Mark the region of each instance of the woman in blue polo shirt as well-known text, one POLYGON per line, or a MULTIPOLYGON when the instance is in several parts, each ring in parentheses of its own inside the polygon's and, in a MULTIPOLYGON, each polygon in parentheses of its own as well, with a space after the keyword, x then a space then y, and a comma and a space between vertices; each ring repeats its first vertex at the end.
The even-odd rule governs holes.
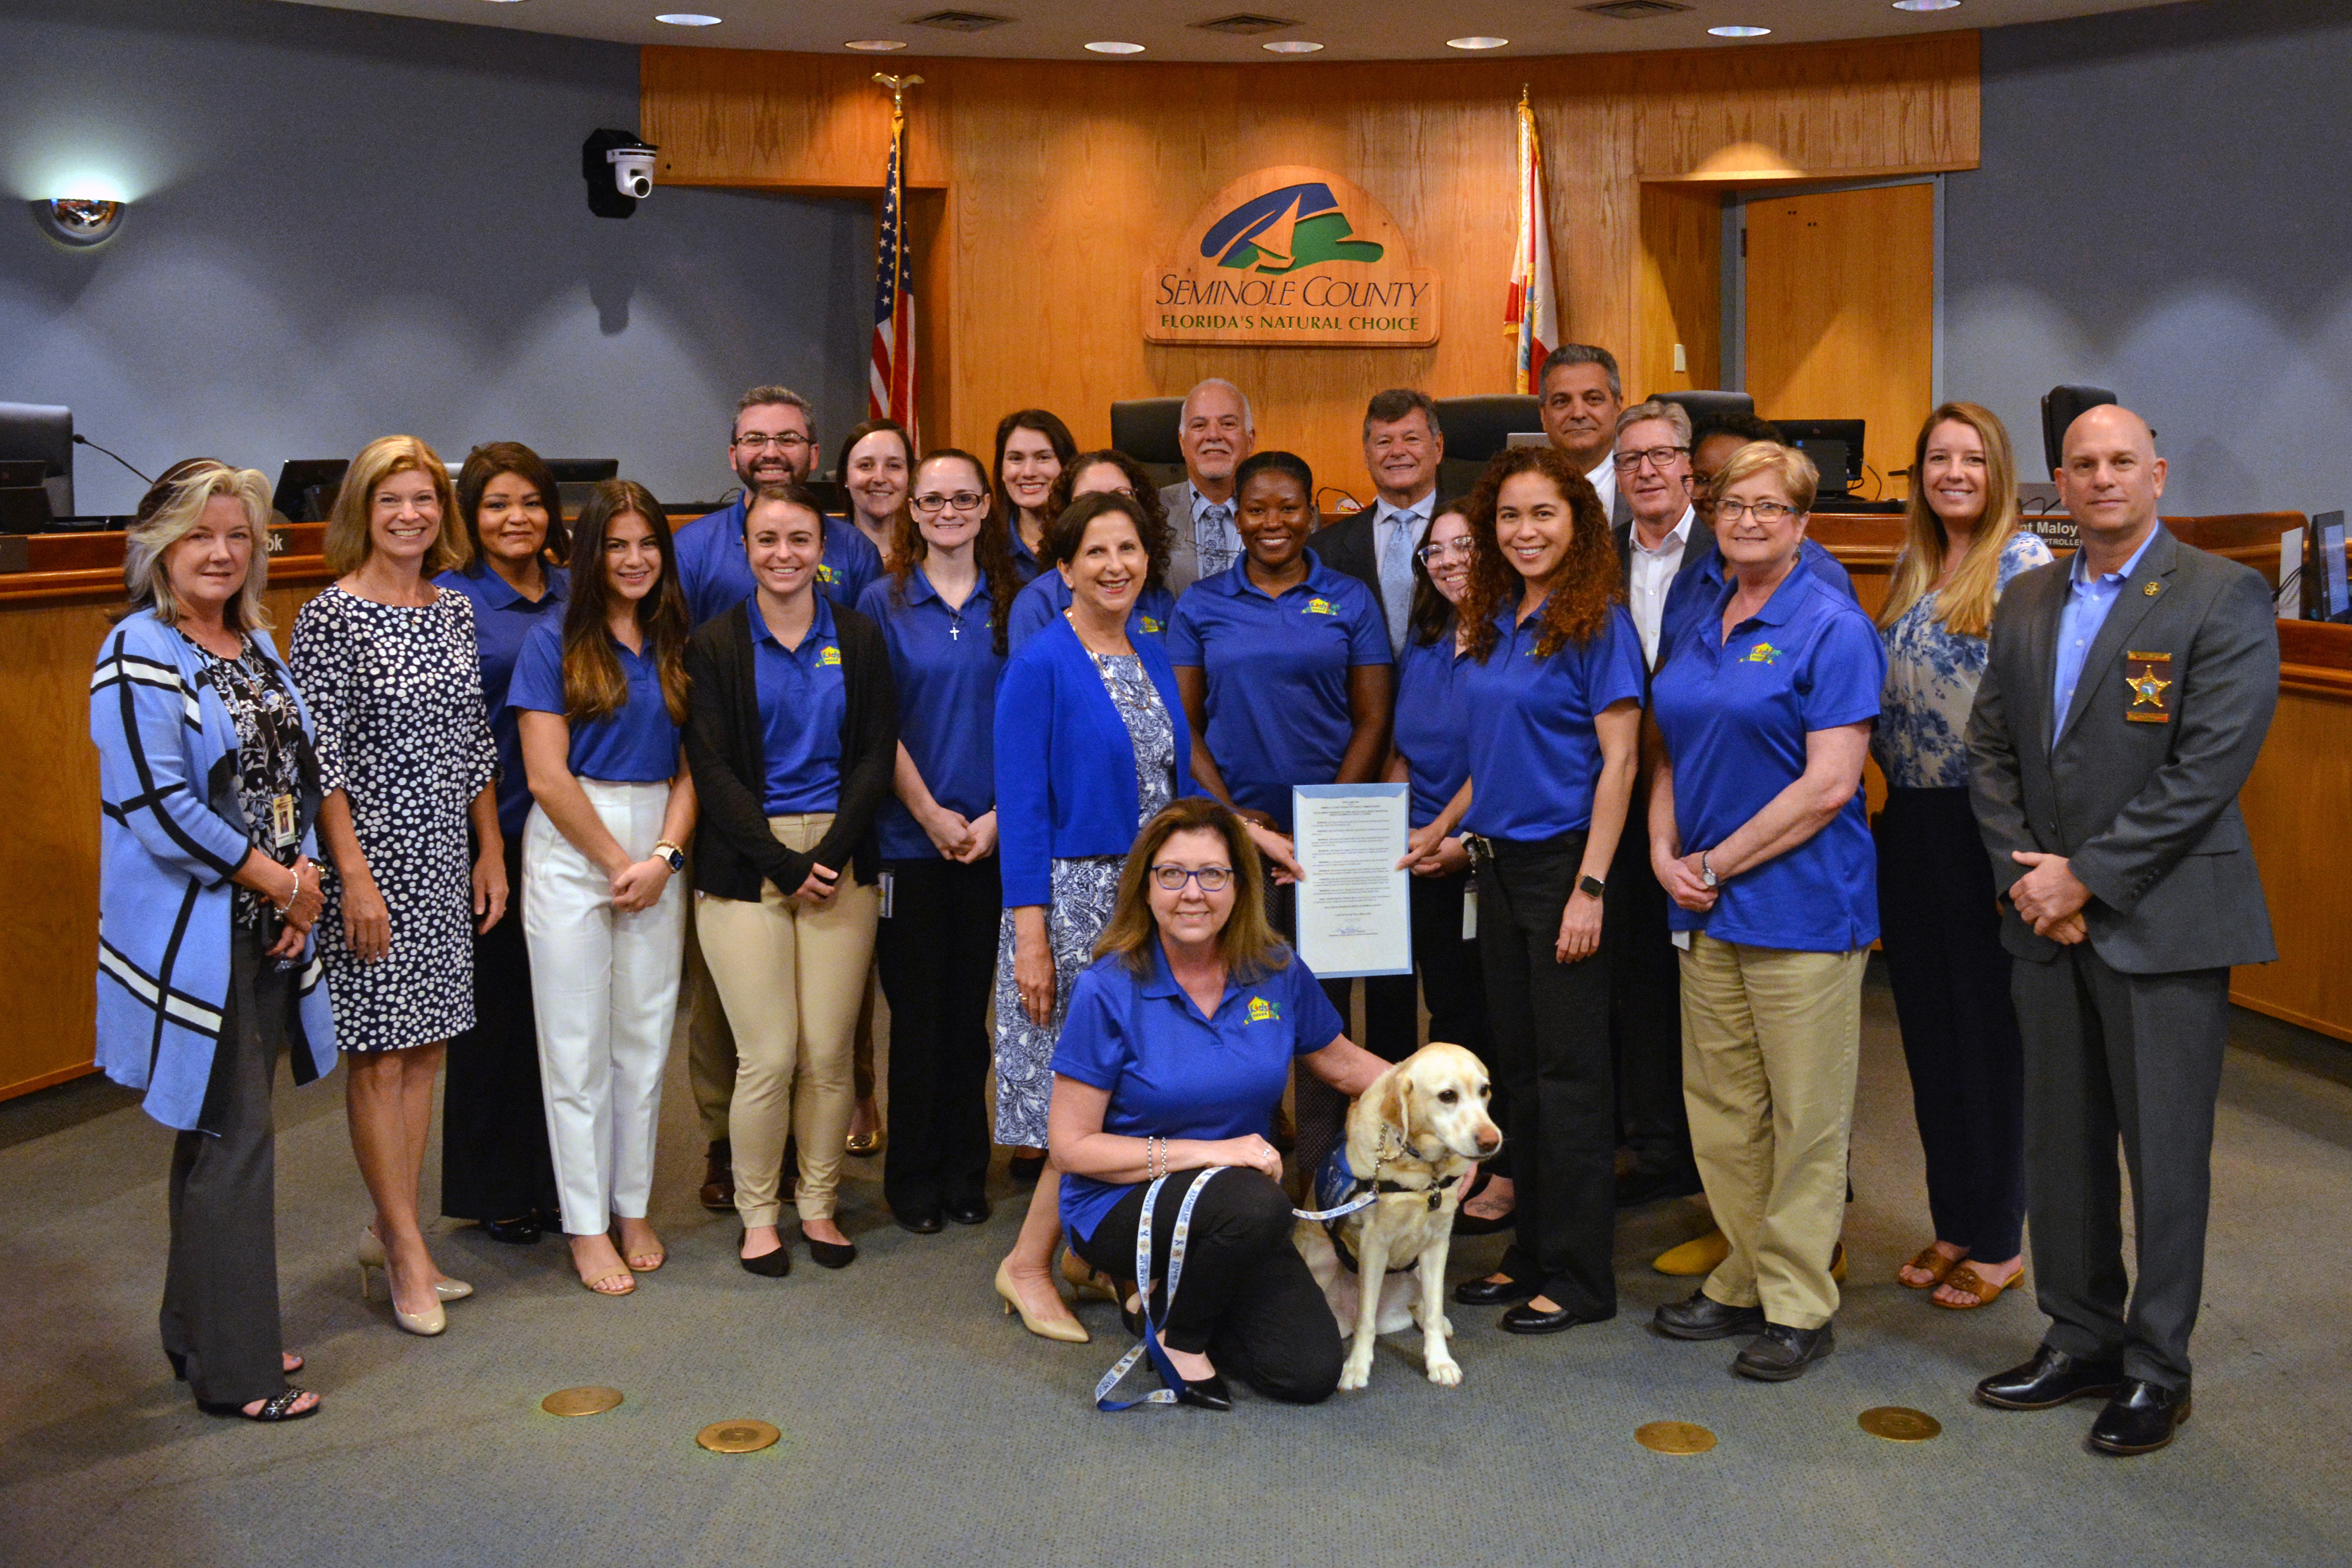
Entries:
POLYGON ((627 1295, 636 1273, 660 1268, 666 1252, 646 1219, 662 1079, 678 997, 686 889, 673 882, 695 819, 695 793, 681 759, 678 730, 688 710, 684 653, 689 626, 668 528, 658 503, 640 484, 614 479, 595 486, 577 522, 579 575, 562 621, 545 621, 526 642, 515 665, 509 700, 517 712, 534 807, 526 823, 522 921, 530 949, 540 1057, 563 1226, 582 1284, 602 1295, 627 1295))
POLYGON ((1679 626, 1662 652, 1651 691, 1661 750, 1648 808, 1652 862, 1669 897, 1681 963, 1685 1099, 1700 1175, 1729 1252, 1689 1300, 1659 1308, 1655 1326, 1673 1338, 1752 1337, 1732 1365, 1745 1377, 1784 1382, 1832 1352, 1838 1290, 1830 1272, 1842 1223, 1860 1025, 1859 996, 1867 951, 1878 934, 1874 852, 1859 784, 1885 676, 1885 650, 1866 614, 1800 564, 1800 549, 1818 479, 1811 459, 1788 447, 1758 441, 1738 450, 1716 478, 1715 536, 1728 575, 1712 607, 1679 626))
POLYGON ((1606 875, 1629 813, 1637 761, 1644 665, 1639 636, 1628 614, 1606 513, 1589 482, 1556 447, 1513 447, 1490 462, 1471 498, 1475 557, 1460 612, 1467 654, 1455 700, 1478 720, 1469 727, 1467 834, 1475 835, 1486 862, 1480 883, 1479 942, 1496 1077, 1507 1086, 1507 1146, 1513 1150, 1516 1236, 1495 1275, 1456 1288, 1464 1305, 1511 1304, 1499 1323, 1508 1332, 1542 1335, 1614 1317, 1614 1092, 1608 1029, 1608 973, 1599 952, 1606 875))
POLYGON ((1194 796, 1156 814, 1127 858, 1097 960, 1078 980, 1054 1061, 1050 1148, 1064 1169, 1063 1205, 1079 1256, 1114 1279, 1133 1275, 1145 1194, 1155 1177, 1213 1167, 1214 1177, 1178 1176, 1154 1204, 1151 1274, 1163 1278, 1187 1187, 1198 1179, 1175 1300, 1155 1291, 1151 1312, 1183 1405, 1229 1409, 1228 1371, 1270 1399, 1316 1404, 1337 1388, 1344 1353, 1333 1314, 1291 1238, 1293 1218, 1268 1131, 1295 1060, 1342 1098, 1360 1094, 1388 1065, 1345 1038, 1343 1021, 1267 921, 1259 858, 1244 825, 1223 805, 1194 796))
MULTIPOLYGON (((495 1241, 530 1245, 560 1223, 540 1075, 526 942, 519 921, 506 920, 473 936, 475 1025, 448 1041, 444 1082, 442 1214, 473 1221, 495 1241)), ((499 760, 497 803, 510 889, 521 888, 524 829, 531 802, 515 711, 506 699, 518 656, 528 636, 543 624, 561 623, 567 593, 567 537, 555 479, 537 453, 518 443, 496 441, 470 451, 457 479, 456 497, 475 559, 434 578, 436 585, 463 595, 472 603, 483 697, 499 760)))
POLYGON ((883 1173, 884 1197, 899 1225, 922 1235, 940 1231, 943 1217, 975 1226, 990 1215, 983 1190, 991 1151, 982 1100, 990 1057, 984 1017, 994 971, 1001 909, 992 736, 996 688, 1004 662, 1014 579, 1003 523, 990 505, 979 459, 950 448, 926 455, 915 471, 886 576, 868 587, 858 607, 882 629, 898 692, 900 726, 893 796, 884 803, 877 824, 881 858, 893 889, 877 935, 877 965, 890 1006, 889 1099, 896 1138, 883 1173))
POLYGON ((779 1233, 780 1177, 788 1128, 796 1137, 799 1168, 795 1202, 813 1260, 832 1269, 848 1266, 856 1253, 835 1219, 838 1177, 852 1106, 852 1046, 879 914, 879 856, 872 827, 898 763, 898 719, 887 647, 873 620, 816 592, 827 526, 814 495, 798 486, 764 487, 751 497, 744 541, 756 587, 747 601, 698 627, 688 646, 689 708, 685 738, 699 809, 693 865, 696 932, 737 1045, 737 1073, 728 1121, 744 1269, 774 1279, 789 1272, 789 1252, 779 1233))
POLYGON ((1158 490, 1138 463, 1118 451, 1106 449, 1080 455, 1071 461, 1054 483, 1048 500, 1049 521, 1043 540, 1046 568, 1020 591, 1013 605, 1009 633, 1011 646, 1015 649, 1070 606, 1072 592, 1056 568, 1074 542, 1057 524, 1061 514, 1081 495, 1114 492, 1132 498, 1146 515, 1144 542, 1150 564, 1145 584, 1129 615, 1129 632, 1163 641, 1174 611, 1175 596, 1165 585, 1171 538, 1158 490))
POLYGON ((1005 519, 1012 552, 1024 584, 1045 569, 1043 559, 1052 487, 1076 453, 1076 443, 1065 422, 1049 410, 1027 407, 1003 416, 996 430, 992 489, 999 515, 1005 519))

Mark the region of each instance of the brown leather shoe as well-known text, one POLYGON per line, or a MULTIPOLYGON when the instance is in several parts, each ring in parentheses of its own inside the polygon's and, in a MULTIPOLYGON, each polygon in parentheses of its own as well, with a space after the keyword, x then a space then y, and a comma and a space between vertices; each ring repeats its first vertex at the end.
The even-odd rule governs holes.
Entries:
POLYGON ((735 1192, 731 1163, 731 1149, 728 1140, 720 1139, 710 1143, 707 1152, 705 1179, 699 1190, 699 1202, 704 1208, 715 1212, 731 1212, 735 1205, 735 1192))

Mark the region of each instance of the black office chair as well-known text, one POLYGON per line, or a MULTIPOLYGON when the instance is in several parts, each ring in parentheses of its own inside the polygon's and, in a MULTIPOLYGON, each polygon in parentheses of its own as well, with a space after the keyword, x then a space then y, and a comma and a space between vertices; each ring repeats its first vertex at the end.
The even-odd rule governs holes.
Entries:
POLYGON ((70 407, 0 402, 0 461, 40 461, 43 465, 43 480, 52 518, 74 515, 73 454, 73 424, 70 407))
POLYGON ((1156 397, 1113 402, 1110 411, 1111 446, 1141 465, 1156 484, 1164 487, 1184 479, 1183 458, 1178 437, 1183 401, 1182 397, 1156 397))
POLYGON ((1715 390, 1685 390, 1652 393, 1651 400, 1675 404, 1683 407, 1695 425, 1711 416, 1736 414, 1752 416, 1755 410, 1753 395, 1743 392, 1715 390))
POLYGON ((1446 497, 1465 496, 1475 484, 1487 461, 1508 447, 1512 434, 1542 434, 1538 398, 1526 395, 1499 395, 1436 399, 1437 422, 1445 442, 1445 456, 1440 466, 1439 491, 1446 497))
POLYGON ((2063 445, 2065 431, 2084 413, 2093 407, 2118 403, 2117 395, 2112 390, 2086 385, 2063 384, 2053 388, 2042 398, 2041 410, 2047 470, 2053 474, 2063 466, 2063 445))

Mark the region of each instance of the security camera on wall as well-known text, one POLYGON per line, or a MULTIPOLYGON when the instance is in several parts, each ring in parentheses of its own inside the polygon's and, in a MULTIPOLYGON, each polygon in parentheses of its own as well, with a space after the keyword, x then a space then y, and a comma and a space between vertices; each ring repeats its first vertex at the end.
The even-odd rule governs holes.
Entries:
POLYGON ((650 195, 658 149, 633 133, 614 129, 600 129, 591 133, 583 143, 583 172, 592 212, 597 216, 625 219, 633 215, 638 201, 650 195))

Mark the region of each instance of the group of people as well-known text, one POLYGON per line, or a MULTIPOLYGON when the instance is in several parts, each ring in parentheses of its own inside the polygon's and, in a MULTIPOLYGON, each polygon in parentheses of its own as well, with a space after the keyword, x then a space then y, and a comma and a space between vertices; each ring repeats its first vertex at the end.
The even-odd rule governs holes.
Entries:
POLYGON ((2108 1396, 2092 1440, 2117 1454, 2161 1446, 2185 1414, 2229 964, 2273 956, 2236 797, 2275 700, 2276 647, 2260 579, 2176 542, 2156 522, 2164 470, 2145 424, 2110 405, 2075 423, 2058 481, 2084 545, 2064 570, 2020 520, 2009 437, 1986 408, 1948 403, 1919 428, 1904 549, 1876 617, 1807 530, 1819 477, 1759 420, 1626 400, 1605 350, 1567 344, 1541 371, 1542 445, 1505 449, 1463 497, 1438 493, 1444 433, 1423 393, 1380 392, 1361 426, 1373 503, 1324 527, 1308 464, 1258 444, 1246 397, 1212 379, 1182 403, 1183 479, 1165 488, 1036 408, 1003 419, 991 461, 871 420, 840 448, 845 518, 806 488, 822 454, 810 405, 781 386, 745 393, 728 439, 740 497, 677 531, 642 486, 603 482, 568 524, 547 465, 512 442, 477 447, 455 476, 414 437, 373 441, 352 463, 325 535, 333 584, 302 608, 281 659, 263 608, 268 490, 257 473, 194 459, 155 486, 129 537, 130 613, 105 639, 92 695, 105 801, 99 1059, 177 1130, 163 1341, 205 1410, 278 1421, 315 1410, 278 1337, 268 1100, 278 1049, 301 1082, 348 1058, 351 1137, 375 1209, 357 1245, 362 1286, 382 1270, 401 1328, 437 1335, 468 1287, 436 1266, 417 1208, 435 1079, 446 1058, 443 1211, 517 1243, 561 1228, 584 1288, 619 1297, 667 1260, 647 1215, 662 1073, 681 1006, 707 1150, 701 1201, 738 1215, 742 1268, 788 1272, 787 1204, 815 1264, 856 1259, 835 1210, 843 1159, 883 1148, 870 1075, 875 984, 889 1002, 886 1203, 909 1232, 985 1221, 992 1142, 1035 1184, 995 1289, 1034 1333, 1084 1342, 1064 1284, 1150 1321, 1182 1402, 1222 1408, 1229 1371, 1274 1398, 1321 1399, 1339 1380, 1339 1336, 1289 1237, 1283 1149, 1310 1173, 1339 1139, 1347 1101, 1429 1033, 1487 1061, 1506 1143, 1464 1202, 1460 1228, 1514 1233, 1496 1269, 1454 1292, 1530 1336, 1613 1318, 1617 1208, 1703 1190, 1717 1232, 1676 1252, 1703 1283, 1654 1318, 1672 1340, 1742 1339, 1734 1371, 1780 1382, 1832 1352, 1864 962, 1884 941, 1927 1160, 1932 1235, 1898 1277, 1949 1310, 1980 1308, 2020 1282, 2029 1207, 2049 1334, 2035 1359, 1978 1391, 2009 1408, 2108 1396), (1380 780, 1408 786, 1414 975, 1363 983, 1363 1045, 1348 1037, 1354 984, 1314 977, 1289 949, 1292 788, 1380 780), (1159 1179, 1194 1169, 1181 1292, 1135 1296, 1138 1243, 1169 1257, 1179 1205, 1146 1201, 1159 1179), (2126 1304, 2114 1159, 2121 1141, 2139 1207, 2139 1279, 2126 1304), (1874 753, 1889 788, 1874 825, 1862 780, 1874 753))

